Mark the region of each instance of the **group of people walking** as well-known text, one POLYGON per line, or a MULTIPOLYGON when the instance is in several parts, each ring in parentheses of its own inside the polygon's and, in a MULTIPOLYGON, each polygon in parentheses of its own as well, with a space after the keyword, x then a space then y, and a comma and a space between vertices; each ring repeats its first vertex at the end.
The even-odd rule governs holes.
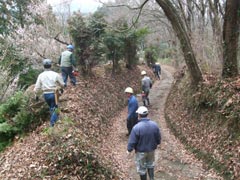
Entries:
POLYGON ((143 77, 141 81, 142 96, 143 106, 139 107, 137 99, 134 95, 133 89, 131 87, 127 87, 125 90, 126 95, 128 99, 128 105, 127 128, 128 131, 127 136, 129 136, 127 150, 127 154, 135 150, 135 161, 138 172, 141 180, 147 180, 147 173, 149 176, 150 180, 154 180, 154 171, 155 151, 157 147, 161 142, 161 135, 160 130, 156 122, 153 121, 147 117, 149 113, 148 107, 150 106, 149 94, 152 87, 152 80, 147 75, 146 71, 142 71, 141 74, 143 77))
MULTIPOLYGON (((146 71, 141 71, 142 79, 141 84, 143 106, 138 107, 138 102, 131 87, 127 87, 125 90, 128 100, 128 106, 127 127, 129 139, 128 141, 127 152, 129 153, 135 150, 136 158, 136 163, 137 171, 140 175, 140 180, 147 180, 147 172, 151 180, 154 180, 154 158, 155 150, 161 141, 161 137, 160 130, 158 126, 155 122, 151 120, 147 117, 149 112, 147 108, 150 106, 149 93, 152 86, 152 80, 147 75, 146 71)), ((59 117, 57 98, 56 96, 57 92, 63 93, 63 88, 68 86, 67 82, 69 77, 72 85, 75 86, 76 84, 76 78, 72 72, 73 72, 75 65, 75 59, 73 53, 74 48, 72 45, 68 45, 66 51, 62 52, 58 63, 61 69, 62 77, 58 73, 51 70, 52 62, 50 59, 44 59, 43 62, 44 71, 38 76, 35 86, 34 90, 36 95, 36 100, 40 99, 39 98, 39 94, 42 93, 45 100, 49 107, 50 111, 50 127, 54 126, 59 117)))

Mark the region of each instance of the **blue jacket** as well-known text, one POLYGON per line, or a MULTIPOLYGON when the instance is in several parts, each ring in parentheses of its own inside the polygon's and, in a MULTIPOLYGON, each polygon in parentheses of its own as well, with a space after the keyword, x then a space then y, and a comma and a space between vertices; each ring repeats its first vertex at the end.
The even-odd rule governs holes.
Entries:
POLYGON ((133 95, 132 94, 128 100, 128 113, 127 120, 133 119, 138 117, 137 113, 136 112, 138 108, 138 102, 135 96, 133 95))
POLYGON ((130 137, 128 142, 128 146, 127 148, 130 153, 134 148, 136 152, 150 152, 154 151, 161 142, 161 137, 160 130, 157 124, 157 123, 154 122, 147 118, 143 118, 139 120, 139 121, 133 128, 131 132, 130 137))
POLYGON ((155 64, 152 66, 153 72, 159 72, 161 75, 161 66, 159 64, 155 64))

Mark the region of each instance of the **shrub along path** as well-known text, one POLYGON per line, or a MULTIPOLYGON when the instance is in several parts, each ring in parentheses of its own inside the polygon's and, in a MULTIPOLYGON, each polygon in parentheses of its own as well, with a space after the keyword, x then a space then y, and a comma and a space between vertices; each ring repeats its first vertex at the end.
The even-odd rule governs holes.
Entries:
MULTIPOLYGON (((164 106, 165 102, 173 81, 173 77, 172 75, 174 71, 173 69, 167 66, 162 66, 162 76, 161 80, 155 82, 150 94, 150 99, 151 105, 149 108, 149 117, 158 123, 160 127, 162 135, 162 142, 156 152, 155 180, 191 180, 195 179, 200 180, 221 180, 222 178, 216 174, 212 169, 208 170, 204 169, 204 164, 200 161, 195 158, 194 155, 185 149, 183 144, 171 133, 165 121, 164 114, 164 106)), ((112 128, 108 137, 104 141, 102 145, 102 154, 109 157, 114 163, 116 168, 121 175, 123 179, 130 179, 134 180, 140 178, 136 172, 134 161, 134 152, 127 156, 126 150, 128 137, 127 139, 126 135, 127 131, 126 126, 127 107, 122 112, 120 112, 118 117, 111 120, 114 121, 112 128)), ((139 104, 142 105, 140 97, 138 95, 139 104)))

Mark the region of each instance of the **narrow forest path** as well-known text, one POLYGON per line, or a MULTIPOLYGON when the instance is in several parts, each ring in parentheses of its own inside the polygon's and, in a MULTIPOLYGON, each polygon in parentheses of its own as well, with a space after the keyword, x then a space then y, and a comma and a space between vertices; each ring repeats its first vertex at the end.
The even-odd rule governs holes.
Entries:
MULTIPOLYGON (((150 93, 150 101, 151 105, 149 108, 149 117, 158 123, 161 130, 162 138, 162 143, 156 151, 156 159, 155 176, 155 180, 201 180, 221 180, 222 178, 218 176, 213 170, 205 170, 203 163, 195 158, 194 155, 189 152, 185 149, 183 144, 171 133, 165 121, 164 114, 164 107, 167 96, 170 90, 173 79, 173 69, 167 66, 162 66, 162 77, 160 81, 156 81, 150 93)), ((127 108, 125 108, 117 117, 112 120, 114 122, 108 138, 106 138, 102 145, 102 153, 108 153, 108 157, 116 164, 116 167, 122 175, 122 179, 133 180, 139 179, 135 166, 134 161, 134 152, 127 156, 126 150, 128 138, 126 135, 127 131, 126 126, 127 108)), ((139 96, 138 97, 139 101, 139 105, 143 105, 139 96)))

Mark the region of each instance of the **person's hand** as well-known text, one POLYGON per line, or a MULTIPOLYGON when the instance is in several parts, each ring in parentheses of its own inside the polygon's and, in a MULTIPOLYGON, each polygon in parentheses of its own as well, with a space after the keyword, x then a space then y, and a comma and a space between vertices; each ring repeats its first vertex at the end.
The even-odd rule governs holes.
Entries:
POLYGON ((126 156, 129 161, 132 157, 133 152, 132 154, 133 151, 131 151, 131 152, 127 150, 126 152, 126 156))

